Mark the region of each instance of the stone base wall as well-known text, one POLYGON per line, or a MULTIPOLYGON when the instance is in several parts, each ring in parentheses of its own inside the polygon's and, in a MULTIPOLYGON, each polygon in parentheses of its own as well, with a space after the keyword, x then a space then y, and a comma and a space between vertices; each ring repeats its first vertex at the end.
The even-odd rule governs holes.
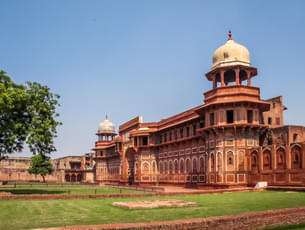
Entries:
POLYGON ((296 224, 300 223, 305 222, 305 207, 301 207, 297 208, 292 208, 257 212, 233 215, 225 216, 204 218, 170 221, 146 223, 112 224, 97 225, 83 226, 68 226, 56 228, 52 228, 52 230, 56 230, 63 229, 67 230, 78 229, 85 229, 98 230, 102 229, 141 230, 146 230, 148 229, 157 230, 161 229, 166 230, 185 229, 200 230, 204 229, 215 230, 225 229, 228 230, 251 230, 270 227, 274 227, 283 225, 296 224))
MULTIPOLYGON (((1 169, 0 167, 0 181, 26 182, 31 181, 38 181, 42 182, 44 180, 43 179, 40 175, 30 174, 28 173, 26 169, 1 169)), ((47 175, 45 178, 47 182, 52 182, 61 183, 65 182, 64 179, 64 172, 58 171, 56 172, 55 172, 51 175, 47 175)))

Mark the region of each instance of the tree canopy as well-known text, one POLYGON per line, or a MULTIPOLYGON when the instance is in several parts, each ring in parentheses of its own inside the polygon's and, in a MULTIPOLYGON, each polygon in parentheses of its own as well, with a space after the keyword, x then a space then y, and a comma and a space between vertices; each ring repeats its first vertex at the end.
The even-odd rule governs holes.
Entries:
POLYGON ((29 173, 32 174, 41 175, 43 178, 43 182, 45 182, 45 176, 52 173, 53 172, 53 168, 51 163, 48 157, 42 154, 38 154, 36 155, 31 157, 31 161, 30 166, 28 170, 29 173))
POLYGON ((56 107, 59 106, 58 99, 59 99, 59 95, 51 93, 48 87, 35 82, 26 82, 25 85, 15 83, 8 77, 4 71, 0 71, 0 161, 8 154, 15 152, 21 151, 26 143, 33 154, 41 153, 42 154, 48 154, 56 150, 53 139, 57 136, 56 127, 62 123, 54 119, 60 115, 56 111, 56 107))

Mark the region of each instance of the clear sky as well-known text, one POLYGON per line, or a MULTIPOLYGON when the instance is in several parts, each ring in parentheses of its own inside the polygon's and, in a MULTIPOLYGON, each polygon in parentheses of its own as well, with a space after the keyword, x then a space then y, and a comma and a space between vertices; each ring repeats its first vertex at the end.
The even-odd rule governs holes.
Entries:
MULTIPOLYGON (((95 134, 99 123, 103 121, 106 113, 116 127, 138 115, 143 116, 144 122, 155 121, 171 116, 203 103, 203 93, 213 87, 203 75, 210 70, 214 51, 226 42, 228 30, 231 29, 235 41, 247 47, 250 52, 252 65, 258 68, 258 76, 252 80, 252 84, 261 88, 261 95, 263 99, 282 95, 288 110, 284 112, 286 124, 305 125, 305 1, 258 1, 244 1, 162 0, 158 1, 138 0, 116 0, 110 1, 94 0, 0 0, 0 67, 16 82, 36 81, 50 87, 52 92, 59 94, 61 106, 58 110, 63 125, 58 128, 58 137, 55 142, 58 152, 51 154, 52 158, 68 155, 81 155, 90 151, 97 139, 95 134)), ((27 149, 14 156, 31 156, 27 149)))

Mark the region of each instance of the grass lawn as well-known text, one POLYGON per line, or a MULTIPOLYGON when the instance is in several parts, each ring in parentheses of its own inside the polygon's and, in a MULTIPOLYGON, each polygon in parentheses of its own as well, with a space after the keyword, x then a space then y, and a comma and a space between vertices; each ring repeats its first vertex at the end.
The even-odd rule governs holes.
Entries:
POLYGON ((267 230, 305 230, 305 223, 301 223, 301 224, 292 225, 282 226, 280 227, 270 228, 264 229, 267 230))
POLYGON ((265 210, 304 206, 305 204, 305 193, 299 192, 288 192, 262 191, 260 192, 248 192, 236 193, 214 194, 197 195, 166 197, 131 198, 92 199, 54 200, 4 200, 0 201, 0 229, 19 229, 73 225, 80 225, 133 222, 138 222, 159 221, 217 216, 265 210), (165 199, 166 198, 183 200, 197 202, 200 206, 190 207, 180 207, 128 210, 112 206, 112 202, 119 201, 165 199))
POLYGON ((43 194, 62 195, 69 194, 73 195, 88 194, 106 194, 115 193, 117 194, 122 193, 126 194, 127 193, 144 193, 144 191, 139 191, 123 189, 120 190, 120 189, 108 187, 91 186, 81 185, 74 185, 61 187, 59 186, 51 186, 51 185, 47 187, 45 186, 26 187, 22 186, 23 187, 9 188, 0 188, 0 192, 11 192, 11 193, 16 195, 21 194, 43 194))

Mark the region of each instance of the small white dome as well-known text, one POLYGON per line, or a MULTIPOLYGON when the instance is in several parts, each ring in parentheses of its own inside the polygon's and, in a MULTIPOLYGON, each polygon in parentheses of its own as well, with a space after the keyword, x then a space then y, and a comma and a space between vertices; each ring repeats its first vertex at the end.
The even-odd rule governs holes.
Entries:
POLYGON ((113 123, 108 120, 108 116, 106 114, 106 119, 102 122, 99 124, 98 128, 98 132, 115 132, 115 127, 113 123))
POLYGON ((229 38, 227 42, 216 50, 213 56, 213 60, 212 69, 214 69, 220 67, 230 66, 239 65, 250 66, 250 54, 248 50, 245 46, 239 44, 232 40, 231 36, 231 31, 229 31, 229 38))

